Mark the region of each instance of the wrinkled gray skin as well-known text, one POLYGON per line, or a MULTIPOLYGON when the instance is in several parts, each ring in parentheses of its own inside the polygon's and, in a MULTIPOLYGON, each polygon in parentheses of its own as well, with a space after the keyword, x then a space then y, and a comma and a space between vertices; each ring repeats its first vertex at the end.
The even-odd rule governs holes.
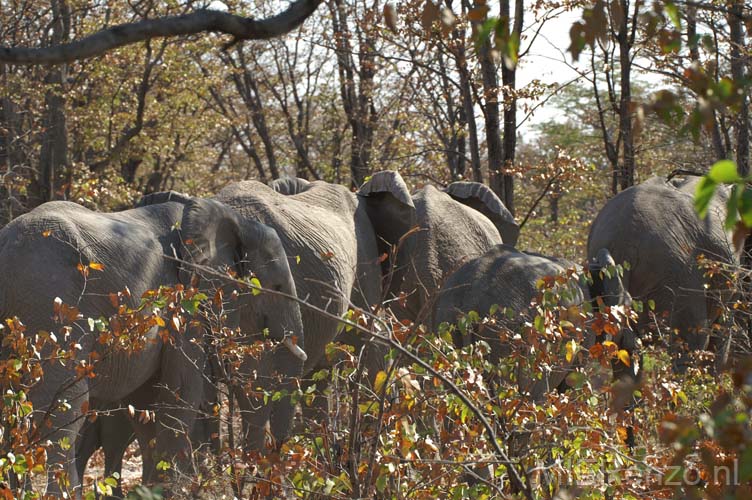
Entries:
POLYGON ((510 244, 514 244, 519 230, 511 215, 492 191, 482 184, 469 182, 454 183, 443 191, 428 185, 410 195, 401 177, 394 171, 377 172, 360 188, 359 195, 365 199, 374 224, 386 238, 380 242, 380 253, 390 253, 391 246, 397 244, 409 229, 417 225, 420 230, 404 239, 397 256, 393 271, 389 259, 381 265, 390 297, 399 297, 401 292, 408 294, 404 308, 395 301, 391 306, 399 317, 430 324, 431 302, 446 277, 468 260, 481 256, 492 247, 502 243, 502 232, 510 237, 510 244), (415 207, 415 218, 404 212, 404 203, 399 200, 412 200, 415 207), (384 191, 397 192, 395 196, 383 196, 384 191), (404 222, 394 225, 395 220, 404 222))
MULTIPOLYGON (((671 179, 655 178, 621 192, 604 206, 591 227, 588 243, 588 252, 591 257, 601 248, 608 248, 616 262, 628 262, 631 269, 625 270, 624 283, 633 298, 645 301, 654 299, 656 313, 668 312, 670 327, 678 329, 686 349, 674 341, 671 346, 675 368, 683 372, 689 361, 686 353, 709 348, 709 328, 720 312, 716 298, 704 290, 706 279, 696 264, 698 255, 703 254, 708 258, 728 263, 738 263, 729 235, 723 228, 726 211, 727 192, 722 190, 714 197, 706 219, 700 220, 693 208, 693 196, 699 177, 671 179)), ((729 339, 715 339, 716 368, 721 367, 727 358, 729 339)), ((648 320, 647 311, 640 319, 640 326, 644 326, 648 320)), ((719 283, 711 283, 711 289, 720 289, 719 283)))
MULTIPOLYGON (((454 324, 459 316, 475 311, 483 317, 495 303, 501 310, 509 308, 520 314, 505 325, 514 332, 521 327, 531 301, 538 293, 535 282, 546 276, 555 276, 576 265, 565 260, 519 251, 509 245, 496 245, 483 255, 466 263, 448 278, 439 294, 434 309, 433 331, 438 331, 440 323, 454 324)), ((570 297, 564 297, 564 305, 577 305, 589 300, 596 295, 602 296, 606 305, 629 304, 629 298, 616 275, 610 279, 600 280, 601 286, 595 290, 588 286, 570 289, 570 297)), ((518 385, 521 392, 529 394, 535 400, 541 400, 545 393, 559 386, 568 373, 567 366, 543 374, 540 379, 533 378, 528 374, 518 372, 518 385)), ((473 331, 471 335, 463 335, 455 329, 454 336, 455 344, 460 348, 478 340, 485 340, 491 348, 490 361, 497 362, 510 354, 509 346, 503 345, 490 329, 486 329, 483 335, 473 331)), ((599 253, 597 260, 591 263, 591 268, 597 269, 613 263, 606 251, 599 253)), ((592 345, 592 337, 585 342, 592 345)))
MULTIPOLYGON (((65 304, 76 305, 84 317, 109 317, 116 312, 107 294, 129 288, 135 307, 144 291, 191 280, 190 263, 216 269, 233 268, 241 277, 253 272, 269 285, 295 295, 295 287, 280 240, 271 228, 239 217, 225 205, 209 200, 191 200, 188 204, 166 203, 110 214, 96 213, 70 202, 49 202, 14 220, 0 231, 0 276, 4 276, 0 294, 0 317, 18 316, 25 324, 28 332, 51 331, 63 340, 60 325, 52 321, 54 297, 60 297, 65 304), (103 271, 91 270, 86 280, 78 270, 77 264, 102 263, 103 271), (184 269, 171 258, 178 251, 188 263, 184 269), (182 241, 192 242, 183 248, 182 241)), ((201 345, 202 325, 189 327, 184 335, 174 335, 174 344, 163 344, 155 326, 148 334, 145 348, 137 353, 105 352, 84 321, 78 321, 64 345, 75 342, 81 346, 76 361, 88 359, 89 353, 97 351, 101 358, 96 365, 96 378, 77 378, 74 363, 44 363, 44 380, 32 388, 29 395, 39 418, 48 410, 52 433, 47 437, 54 443, 67 436, 71 445, 67 451, 53 444, 48 450, 48 463, 64 467, 73 489, 81 485, 74 459, 82 423, 82 405, 101 406, 116 404, 149 382, 160 386, 153 402, 157 415, 155 458, 176 460, 179 469, 190 472, 188 429, 192 428, 203 393, 202 379, 206 358, 201 345), (58 410, 63 399, 71 405, 68 411, 58 410), (182 401, 176 404, 176 393, 182 401)), ((267 325, 273 338, 280 339, 291 331, 304 346, 300 310, 295 302, 263 294, 257 297, 245 292, 238 298, 235 309, 228 311, 228 324, 241 325, 247 332, 257 332, 267 325)), ((288 379, 301 374, 302 361, 281 345, 265 358, 261 376, 277 371, 288 379)), ((276 407, 278 427, 291 426, 292 408, 276 407)), ((47 493, 60 496, 59 487, 50 474, 47 493)))
MULTIPOLYGON (((242 216, 256 219, 276 229, 290 258, 299 260, 299 264, 292 260, 291 267, 300 298, 340 318, 347 311, 350 302, 359 307, 367 308, 381 301, 380 267, 378 262, 377 235, 363 203, 344 186, 318 181, 310 183, 301 179, 286 179, 273 182, 272 187, 253 181, 247 181, 230 184, 220 191, 215 198, 232 207, 242 216)), ((326 318, 317 312, 303 306, 302 314, 306 332, 306 350, 308 357, 304 371, 308 373, 327 364, 324 358, 325 346, 337 336, 338 321, 326 318)), ((384 360, 377 349, 367 349, 372 372, 384 360)), ((339 338, 359 348, 370 339, 350 338, 339 338)))

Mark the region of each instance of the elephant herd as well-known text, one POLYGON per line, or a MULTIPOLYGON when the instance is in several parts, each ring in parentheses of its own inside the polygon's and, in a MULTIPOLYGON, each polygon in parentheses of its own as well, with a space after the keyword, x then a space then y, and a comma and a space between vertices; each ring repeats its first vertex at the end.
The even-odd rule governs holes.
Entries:
MULTIPOLYGON (((288 394, 308 375, 327 366, 326 345, 335 340, 355 346, 373 377, 384 363, 384 348, 362 335, 339 330, 340 319, 350 308, 386 304, 396 316, 435 328, 471 310, 485 313, 493 304, 522 309, 534 298, 537 279, 575 266, 567 261, 514 249, 520 228, 498 197, 482 183, 456 182, 441 190, 429 185, 411 194, 398 172, 377 172, 355 193, 340 185, 296 179, 277 180, 268 185, 253 181, 232 183, 208 200, 171 192, 146 195, 136 208, 115 213, 96 213, 68 201, 49 202, 12 221, 0 231, 0 318, 19 317, 28 335, 52 331, 76 352, 65 359, 48 359, 51 352, 42 352, 44 375, 28 394, 40 419, 46 419, 52 443, 70 443, 48 447, 48 462, 66 472, 71 488, 78 488, 88 456, 104 443, 109 471, 116 470, 134 429, 144 456, 144 480, 154 480, 156 461, 174 461, 178 470, 191 471, 190 451, 199 443, 208 443, 217 437, 217 419, 205 418, 217 395, 212 390, 223 361, 212 355, 204 322, 186 316, 174 322, 153 319, 166 311, 166 305, 143 308, 143 293, 161 288, 177 296, 192 286, 225 298, 220 315, 226 327, 242 333, 238 342, 250 345, 261 339, 274 344, 259 356, 244 356, 237 369, 263 391, 288 394), (128 352, 107 347, 87 318, 114 318, 118 311, 111 297, 119 294, 149 322, 140 349, 128 352), (140 422, 121 410, 106 411, 92 423, 86 411, 130 408, 153 410, 154 422, 140 422), (79 318, 64 329, 58 311, 62 304, 77 308, 79 318), (94 360, 96 377, 81 376, 80 367, 94 360), (249 282, 261 283, 264 293, 248 289, 249 282)), ((719 310, 705 289, 705 279, 695 260, 699 254, 732 264, 739 260, 723 227, 725 199, 718 196, 705 220, 696 217, 692 203, 695 178, 654 179, 622 192, 608 202, 593 223, 588 243, 588 261, 594 280, 570 297, 573 304, 601 297, 606 305, 630 304, 631 298, 652 299, 680 334, 676 349, 677 367, 686 362, 682 343, 692 350, 707 348, 709 327, 719 310), (621 276, 596 271, 626 261, 632 266, 621 276)), ((243 416, 243 443, 246 449, 263 450, 267 439, 280 444, 291 432, 295 406, 288 396, 263 403, 246 386, 236 385, 231 389, 243 416)), ((544 378, 525 388, 535 398, 561 381, 544 378)), ((506 348, 488 337, 492 357, 503 358, 506 348)), ((627 349, 634 349, 634 335, 624 333, 618 340, 627 349)), ((51 474, 47 493, 61 493, 51 474)), ((477 338, 457 335, 458 347, 477 338)))

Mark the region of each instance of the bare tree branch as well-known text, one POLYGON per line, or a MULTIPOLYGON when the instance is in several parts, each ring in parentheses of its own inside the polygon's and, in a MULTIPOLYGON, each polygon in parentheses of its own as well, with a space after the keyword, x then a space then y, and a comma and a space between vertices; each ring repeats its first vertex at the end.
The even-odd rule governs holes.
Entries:
POLYGON ((304 22, 316 9, 323 0, 297 0, 284 11, 274 16, 259 20, 214 10, 202 9, 192 13, 146 20, 118 25, 98 32, 74 42, 43 48, 14 47, 0 46, 0 62, 19 64, 53 64, 73 61, 93 57, 119 47, 154 38, 187 35, 209 32, 229 34, 234 37, 233 43, 240 40, 253 39, 267 39, 282 35, 294 29, 304 22))

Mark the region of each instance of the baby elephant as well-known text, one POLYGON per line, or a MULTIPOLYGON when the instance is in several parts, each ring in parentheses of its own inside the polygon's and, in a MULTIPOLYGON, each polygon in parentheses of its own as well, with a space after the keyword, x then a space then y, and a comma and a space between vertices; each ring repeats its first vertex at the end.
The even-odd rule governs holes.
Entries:
MULTIPOLYGON (((512 320, 505 320, 505 326, 515 332, 522 325, 524 315, 520 314, 527 310, 538 291, 536 284, 541 278, 558 275, 575 265, 564 260, 520 251, 510 246, 502 244, 494 247, 483 255, 466 263, 446 280, 434 308, 434 331, 438 331, 438 327, 442 322, 455 323, 458 317, 471 311, 484 315, 495 305, 499 307, 498 317, 505 316, 500 312, 507 307, 516 313, 512 320)), ((567 306, 579 305, 600 296, 606 306, 632 303, 617 273, 601 273, 600 269, 615 265, 610 255, 605 249, 589 264, 595 282, 584 285, 574 284, 561 294, 561 304, 567 306)), ((564 380, 569 370, 565 367, 561 367, 544 374, 539 378, 520 372, 518 376, 518 385, 521 392, 530 394, 533 399, 541 400, 546 392, 559 386, 564 380)), ((510 345, 502 341, 494 328, 485 328, 462 335, 459 331, 454 334, 455 343, 459 348, 481 339, 487 341, 491 348, 491 361, 497 362, 510 354, 510 345)), ((623 333, 615 340, 628 350, 630 336, 623 333)))

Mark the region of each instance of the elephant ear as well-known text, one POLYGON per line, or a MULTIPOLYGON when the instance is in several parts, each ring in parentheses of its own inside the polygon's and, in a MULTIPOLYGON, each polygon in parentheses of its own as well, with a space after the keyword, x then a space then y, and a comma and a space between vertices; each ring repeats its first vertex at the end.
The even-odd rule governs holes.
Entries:
POLYGON ((357 194, 362 197, 375 197, 379 195, 386 194, 390 195, 406 206, 415 208, 412 199, 406 184, 400 174, 396 171, 381 171, 375 173, 362 185, 357 194))
POLYGON ((304 192, 309 189, 311 184, 308 180, 300 178, 285 177, 273 181, 268 185, 275 191, 284 195, 293 195, 304 192))
POLYGON ((403 179, 397 171, 382 171, 373 174, 370 179, 363 184, 357 193, 358 198, 365 201, 367 214, 379 239, 379 252, 383 254, 389 251, 391 247, 399 242, 400 238, 410 231, 417 223, 417 217, 413 200, 403 179))
MULTIPOLYGON (((181 231, 184 247, 183 256, 186 261, 199 266, 206 266, 215 269, 222 267, 230 268, 242 277, 243 271, 240 265, 241 259, 247 249, 255 244, 256 237, 254 227, 244 222, 239 215, 228 206, 213 200, 194 198, 188 200, 185 206, 181 223, 181 231)), ((181 272, 181 282, 186 283, 190 282, 190 276, 197 269, 187 266, 181 272)))
POLYGON ((152 205, 160 204, 168 202, 177 202, 186 205, 192 198, 191 196, 174 191, 167 191, 163 192, 158 192, 145 195, 136 203, 135 207, 137 208, 152 205))
POLYGON ((505 244, 515 246, 519 235, 520 228, 509 211, 498 197, 489 187, 477 182, 462 181, 450 184, 444 191, 455 200, 482 213, 496 226, 505 244))

